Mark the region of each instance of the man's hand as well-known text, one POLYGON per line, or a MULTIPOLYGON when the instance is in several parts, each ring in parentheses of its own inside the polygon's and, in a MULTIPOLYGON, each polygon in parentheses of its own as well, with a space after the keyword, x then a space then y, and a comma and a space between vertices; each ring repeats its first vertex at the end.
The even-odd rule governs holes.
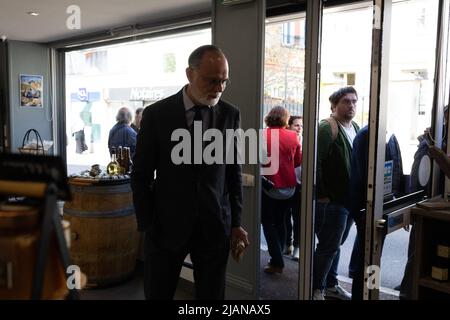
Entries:
POLYGON ((232 228, 231 239, 231 244, 230 242, 231 250, 231 255, 236 262, 240 262, 244 254, 245 249, 249 244, 248 237, 248 233, 241 227, 235 227, 237 228, 232 228))
POLYGON ((250 245, 250 243, 248 239, 248 233, 241 227, 236 227, 231 229, 231 244, 232 246, 236 243, 241 240, 244 242, 245 246, 246 247, 250 245))

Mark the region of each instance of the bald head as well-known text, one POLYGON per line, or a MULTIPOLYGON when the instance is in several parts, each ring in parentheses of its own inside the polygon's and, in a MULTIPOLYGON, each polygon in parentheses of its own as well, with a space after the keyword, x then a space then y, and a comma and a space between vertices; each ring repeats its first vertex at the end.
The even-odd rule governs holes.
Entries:
POLYGON ((205 53, 215 53, 216 56, 224 56, 224 55, 221 49, 216 46, 212 45, 203 45, 194 50, 190 55, 188 59, 188 64, 190 68, 198 68, 200 65, 203 57, 205 53))
POLYGON ((207 45, 198 48, 191 53, 188 61, 189 65, 186 70, 186 74, 189 81, 189 85, 187 89, 187 93, 191 100, 196 104, 213 106, 217 104, 229 81, 228 74, 228 62, 223 52, 215 46, 207 45))

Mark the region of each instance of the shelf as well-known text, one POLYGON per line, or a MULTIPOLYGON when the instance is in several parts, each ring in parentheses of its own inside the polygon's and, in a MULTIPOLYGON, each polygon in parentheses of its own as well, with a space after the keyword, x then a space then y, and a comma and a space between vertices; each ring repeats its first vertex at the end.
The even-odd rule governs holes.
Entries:
POLYGON ((429 276, 419 279, 419 286, 427 287, 428 288, 442 292, 449 294, 450 294, 450 281, 440 282, 442 281, 435 280, 429 276))
MULTIPOLYGON (((431 219, 443 221, 447 222, 450 221, 450 209, 442 210, 434 210, 430 209, 428 210, 421 208, 415 207, 411 209, 411 215, 416 216, 421 216, 426 219, 431 219)), ((422 206, 424 205, 423 203, 422 206)))

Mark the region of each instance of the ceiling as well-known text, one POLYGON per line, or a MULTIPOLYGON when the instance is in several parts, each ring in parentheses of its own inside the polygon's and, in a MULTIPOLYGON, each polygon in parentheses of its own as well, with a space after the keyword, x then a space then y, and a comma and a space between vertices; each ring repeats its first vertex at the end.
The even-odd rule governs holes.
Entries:
POLYGON ((5 36, 10 40, 15 40, 37 42, 49 42, 73 37, 94 32, 140 23, 150 23, 156 21, 211 11, 211 0, 78 0, 0 0, 0 36, 5 36), (66 11, 70 5, 77 5, 80 9, 80 16, 81 28, 72 30, 68 29, 66 24, 67 20, 72 21, 73 11, 67 13, 66 11), (39 16, 32 16, 27 13, 32 11, 39 12, 39 16))

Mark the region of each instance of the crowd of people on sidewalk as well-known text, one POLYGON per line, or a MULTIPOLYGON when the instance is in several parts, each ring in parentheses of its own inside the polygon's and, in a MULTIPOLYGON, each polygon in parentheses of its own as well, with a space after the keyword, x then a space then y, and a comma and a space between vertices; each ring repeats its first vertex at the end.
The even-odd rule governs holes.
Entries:
MULTIPOLYGON (((358 96, 357 92, 352 86, 337 89, 329 98, 331 109, 331 116, 320 121, 318 131, 316 172, 316 197, 314 230, 317 242, 314 252, 313 267, 313 300, 323 300, 330 298, 345 300, 358 300, 363 298, 364 265, 365 209, 367 199, 368 125, 361 129, 354 121, 358 96), (353 222, 356 226, 356 235, 349 265, 349 275, 352 280, 352 295, 338 283, 338 269, 340 254, 340 248, 346 240, 353 222)), ((287 109, 279 106, 271 109, 265 119, 268 153, 271 152, 269 135, 275 130, 279 132, 280 146, 280 169, 276 174, 263 176, 261 209, 263 230, 267 243, 270 259, 264 270, 267 274, 282 274, 284 265, 283 254, 289 256, 297 262, 299 258, 299 230, 301 191, 302 120, 301 116, 290 116, 287 109), (296 142, 289 130, 298 134, 296 142)), ((426 187, 418 183, 418 167, 430 144, 426 130, 423 136, 419 137, 419 146, 414 158, 410 181, 405 181, 399 144, 394 134, 386 141, 385 160, 392 163, 392 189, 389 194, 394 198, 426 187)), ((412 239, 408 251, 408 259, 402 284, 398 286, 401 300, 410 298, 411 262, 413 252, 412 239)))

